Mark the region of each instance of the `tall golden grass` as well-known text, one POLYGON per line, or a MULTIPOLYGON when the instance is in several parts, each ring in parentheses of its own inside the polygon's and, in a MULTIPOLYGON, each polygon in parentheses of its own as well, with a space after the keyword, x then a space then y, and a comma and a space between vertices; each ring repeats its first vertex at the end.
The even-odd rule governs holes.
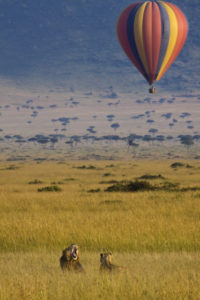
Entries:
POLYGON ((117 262, 120 261, 127 269, 118 273, 108 274, 99 274, 99 255, 95 252, 83 252, 81 261, 86 270, 86 274, 81 274, 67 273, 63 274, 59 268, 58 253, 54 252, 35 251, 27 253, 6 253, 0 255, 0 266, 1 270, 0 281, 0 299, 6 300, 11 299, 16 300, 43 299, 47 300, 62 299, 81 299, 85 300, 90 299, 156 299, 158 300, 163 299, 167 300, 172 299, 199 299, 200 269, 200 258, 199 254, 189 253, 162 253, 158 254, 138 253, 113 253, 113 260, 117 262))
POLYGON ((0 295, 0 299, 200 299, 199 287, 200 279, 200 229, 200 190, 189 189, 183 192, 181 188, 200 187, 200 163, 196 161, 183 161, 183 166, 175 169, 171 167, 172 161, 143 161, 122 162, 109 161, 69 162, 64 163, 52 162, 35 163, 31 162, 10 164, 6 163, 0 163, 0 295), (133 180, 145 174, 162 175, 165 179, 148 180, 153 184, 159 185, 164 181, 179 184, 179 189, 172 191, 166 190, 131 192, 104 192, 105 188, 109 186, 109 181, 133 180), (67 274, 63 275, 59 267, 59 258, 62 250, 71 243, 77 243, 80 247, 82 255, 82 261, 86 270, 86 275, 67 274), (104 250, 113 251, 113 258, 117 264, 121 264, 127 267, 126 271, 118 274, 100 276, 98 271, 99 267, 99 253, 104 250), (62 192, 38 192, 38 188, 54 185, 61 187, 62 192), (42 183, 33 184, 36 179, 42 183))

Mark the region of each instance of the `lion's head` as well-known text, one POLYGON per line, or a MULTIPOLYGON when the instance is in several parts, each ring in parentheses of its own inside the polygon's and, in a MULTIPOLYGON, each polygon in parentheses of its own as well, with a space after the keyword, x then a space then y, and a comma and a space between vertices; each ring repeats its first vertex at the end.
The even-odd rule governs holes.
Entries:
POLYGON ((100 253, 100 261, 101 265, 107 265, 111 264, 111 259, 112 253, 110 252, 106 252, 104 253, 100 253))
POLYGON ((63 250, 63 257, 65 257, 68 262, 73 261, 75 261, 79 259, 79 252, 78 245, 74 244, 73 244, 67 248, 63 250))

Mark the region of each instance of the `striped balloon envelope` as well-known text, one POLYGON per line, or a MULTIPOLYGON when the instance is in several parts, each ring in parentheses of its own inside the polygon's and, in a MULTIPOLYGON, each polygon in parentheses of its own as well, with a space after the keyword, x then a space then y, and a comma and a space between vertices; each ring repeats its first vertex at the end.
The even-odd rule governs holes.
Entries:
POLYGON ((187 19, 178 7, 171 3, 162 1, 147 1, 143 2, 137 2, 127 7, 120 15, 117 24, 117 35, 120 43, 125 53, 136 67, 143 75, 150 85, 155 81, 159 80, 167 70, 180 52, 186 40, 188 31, 188 26, 187 19))

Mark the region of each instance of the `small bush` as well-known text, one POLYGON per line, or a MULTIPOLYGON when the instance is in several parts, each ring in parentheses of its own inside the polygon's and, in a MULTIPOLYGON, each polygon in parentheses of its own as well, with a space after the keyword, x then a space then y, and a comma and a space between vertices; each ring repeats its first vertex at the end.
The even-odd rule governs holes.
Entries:
POLYGON ((189 187, 180 188, 178 183, 165 182, 161 185, 151 185, 149 182, 145 181, 140 181, 136 180, 135 182, 129 181, 125 181, 119 182, 110 186, 103 191, 108 192, 128 192, 147 191, 162 191, 160 190, 171 192, 177 191, 178 192, 196 191, 200 191, 200 187, 199 186, 189 187))
POLYGON ((102 191, 98 188, 96 189, 92 189, 87 192, 91 193, 96 193, 102 191))
POLYGON ((191 165, 178 162, 176 162, 170 165, 172 166, 170 167, 175 168, 180 167, 193 168, 193 166, 191 166, 191 165))
POLYGON ((19 167, 15 165, 11 165, 6 168, 4 169, 7 170, 14 170, 19 169, 19 167))
POLYGON ((171 164, 171 168, 184 167, 184 164, 179 162, 176 162, 171 164))
POLYGON ((143 179, 147 180, 148 178, 148 180, 159 179, 166 179, 160 174, 156 175, 147 174, 143 175, 140 177, 136 179, 143 179))
POLYGON ((57 192, 62 191, 62 189, 56 185, 51 185, 53 186, 49 186, 43 187, 38 189, 38 192, 57 192))
POLYGON ((87 168, 84 164, 83 166, 78 166, 74 168, 81 169, 87 169, 87 168))
POLYGON ((66 182, 69 181, 75 181, 75 178, 66 178, 62 180, 66 182))
POLYGON ((105 173, 104 172, 103 177, 107 177, 113 175, 110 173, 105 173))
POLYGON ((96 167, 92 165, 91 165, 87 167, 88 170, 92 170, 97 168, 96 167))
POLYGON ((120 182, 109 187, 104 191, 109 192, 131 192, 144 191, 155 190, 156 188, 156 187, 151 185, 149 182, 145 181, 141 181, 135 180, 137 181, 120 182))
POLYGON ((200 191, 200 187, 186 187, 179 190, 182 192, 192 191, 196 192, 194 191, 200 191))
POLYGON ((59 184, 59 185, 63 184, 63 181, 54 182, 56 181, 50 183, 53 185, 55 185, 59 184))
POLYGON ((188 164, 186 164, 186 168, 192 168, 194 167, 188 164))
POLYGON ((81 169, 92 170, 96 169, 96 167, 92 165, 88 166, 82 165, 83 166, 74 167, 77 169, 81 169))
POLYGON ((29 182, 28 184, 40 184, 44 183, 40 180, 36 179, 34 180, 29 182))

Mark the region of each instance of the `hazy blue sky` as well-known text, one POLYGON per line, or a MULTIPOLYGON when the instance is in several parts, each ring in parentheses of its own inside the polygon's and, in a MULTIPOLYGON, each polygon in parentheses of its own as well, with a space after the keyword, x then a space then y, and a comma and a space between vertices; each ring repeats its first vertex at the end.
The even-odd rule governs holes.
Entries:
MULTIPOLYGON (((45 84, 70 88, 101 90, 111 85, 116 89, 124 91, 133 87, 144 87, 146 83, 143 78, 132 65, 122 51, 118 43, 115 31, 116 21, 121 11, 132 2, 126 0, 120 1, 84 0, 33 0, 5 0, 0 2, 0 39, 1 43, 0 52, 0 74, 2 79, 10 79, 19 86, 45 84)), ((198 1, 178 0, 172 2, 180 7, 187 16, 190 26, 190 30, 187 42, 180 56, 160 82, 160 86, 167 86, 173 90, 180 89, 183 81, 185 89, 197 88, 199 76, 199 20, 200 10, 198 1)))

